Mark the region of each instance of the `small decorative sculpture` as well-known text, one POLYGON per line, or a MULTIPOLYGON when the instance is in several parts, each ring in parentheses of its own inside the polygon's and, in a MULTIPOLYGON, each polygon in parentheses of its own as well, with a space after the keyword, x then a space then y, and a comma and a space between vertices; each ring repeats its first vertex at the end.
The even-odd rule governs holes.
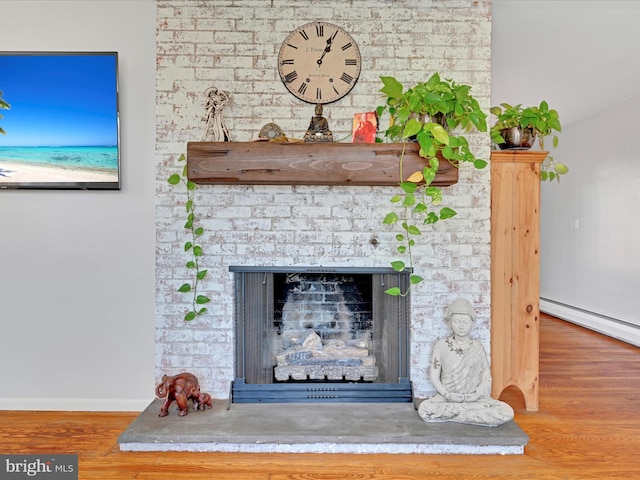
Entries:
POLYGON ((165 398, 159 414, 160 417, 168 416, 170 404, 175 400, 179 409, 178 416, 184 416, 188 414, 188 408, 187 403, 190 398, 196 406, 200 393, 200 388, 198 380, 193 374, 186 372, 173 376, 164 375, 161 382, 156 386, 156 395, 160 398, 165 398))
POLYGON ((205 131, 201 141, 211 140, 209 141, 221 142, 230 140, 229 132, 223 122, 222 117, 222 111, 229 101, 229 96, 226 92, 219 90, 215 87, 210 87, 204 92, 207 99, 205 106, 207 113, 205 131))
POLYGON ((259 133, 259 139, 266 139, 270 140, 273 139, 277 139, 286 140, 286 136, 278 125, 274 123, 266 123, 261 129, 259 133))
POLYGON ((321 104, 317 104, 315 108, 315 114, 311 119, 309 127, 304 137, 304 142, 332 142, 333 138, 332 133, 329 128, 327 119, 322 116, 323 112, 323 107, 321 104))
POLYGON ((497 426, 512 420, 514 416, 513 410, 508 404, 491 398, 491 381, 490 370, 485 350, 479 342, 468 337, 476 318, 474 310, 469 301, 459 298, 447 308, 445 318, 450 321, 453 335, 447 338, 438 340, 434 346, 430 371, 430 379, 437 392, 435 396, 423 401, 418 408, 419 415, 427 422, 442 422, 447 421, 486 426, 497 426))
POLYGON ((208 406, 208 408, 212 408, 212 404, 211 397, 209 393, 203 392, 198 395, 198 397, 197 402, 194 402, 194 409, 199 410, 205 410, 208 406))

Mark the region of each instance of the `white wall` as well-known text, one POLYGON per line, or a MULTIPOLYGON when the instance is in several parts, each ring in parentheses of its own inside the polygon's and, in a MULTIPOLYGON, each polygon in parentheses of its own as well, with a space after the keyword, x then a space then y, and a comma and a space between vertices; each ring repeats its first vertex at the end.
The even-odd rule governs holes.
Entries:
MULTIPOLYGON (((93 1, 24 1, 0 1, 1 16, 0 45, 3 50, 38 51, 119 51, 122 190, 118 192, 82 191, 0 191, 0 377, 3 381, 0 390, 0 409, 141 410, 154 398, 154 290, 155 226, 154 222, 155 174, 155 2, 151 0, 93 1)), ((10 93, 5 91, 5 99, 10 103, 10 93)))
POLYGON ((571 170, 558 184, 543 183, 541 206, 541 284, 542 310, 636 344, 640 345, 640 320, 637 309, 640 279, 640 155, 635 145, 637 137, 637 113, 640 109, 640 97, 636 96, 571 125, 564 130, 555 157, 567 163, 571 170))

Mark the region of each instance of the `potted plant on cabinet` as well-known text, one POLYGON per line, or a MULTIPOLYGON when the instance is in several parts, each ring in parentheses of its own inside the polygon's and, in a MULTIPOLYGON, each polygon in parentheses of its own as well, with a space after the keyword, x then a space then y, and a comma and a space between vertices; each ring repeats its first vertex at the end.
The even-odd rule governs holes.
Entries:
MULTIPOLYGON (((519 104, 513 106, 507 103, 492 107, 489 111, 496 117, 496 121, 490 130, 492 140, 501 150, 516 149, 529 150, 538 138, 540 149, 544 151, 544 138, 553 134, 553 148, 558 146, 558 136, 553 132, 561 132, 561 126, 558 113, 555 109, 550 109, 546 101, 542 101, 539 106, 523 107, 519 104)), ((549 154, 542 163, 540 175, 541 180, 559 180, 560 175, 567 173, 568 169, 565 164, 558 162, 549 154)))
MULTIPOLYGON (((426 81, 407 89, 394 77, 386 76, 380 77, 384 85, 381 91, 386 97, 384 105, 377 108, 376 113, 380 119, 386 110, 390 116, 389 126, 383 134, 387 141, 404 143, 414 141, 420 145, 419 155, 426 160, 422 171, 411 172, 405 179, 402 168, 403 154, 400 159, 400 181, 401 193, 392 197, 391 202, 401 207, 400 213, 395 211, 386 215, 383 224, 401 224, 401 231, 395 236, 398 243, 396 250, 408 260, 392 260, 391 265, 397 271, 410 270, 410 285, 419 284, 423 279, 412 271, 413 260, 412 253, 416 240, 421 234, 421 225, 427 225, 456 216, 456 212, 447 206, 437 211, 433 208, 441 204, 443 196, 442 189, 431 184, 435 178, 441 161, 448 161, 457 167, 464 162, 472 164, 476 168, 484 168, 488 162, 475 157, 464 134, 474 131, 487 132, 486 115, 481 109, 478 102, 470 93, 471 87, 448 79, 441 79, 439 73, 435 73, 426 81)), ((392 295, 406 295, 397 287, 386 291, 392 295)))

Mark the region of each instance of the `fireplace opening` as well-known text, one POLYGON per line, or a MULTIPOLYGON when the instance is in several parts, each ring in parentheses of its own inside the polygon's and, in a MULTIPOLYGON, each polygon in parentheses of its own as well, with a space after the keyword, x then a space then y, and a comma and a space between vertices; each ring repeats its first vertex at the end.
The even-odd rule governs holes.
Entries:
POLYGON ((290 273, 274 275, 275 297, 274 324, 276 328, 273 349, 276 359, 274 371, 274 381, 308 381, 312 380, 355 381, 377 381, 378 368, 373 347, 373 332, 371 298, 371 275, 361 275, 326 273, 290 273))
POLYGON ((394 286, 406 288, 409 275, 389 269, 369 268, 321 268, 231 267, 235 280, 235 378, 231 391, 231 402, 308 402, 312 401, 357 402, 413 401, 409 378, 409 298, 388 295, 383 291, 394 286))

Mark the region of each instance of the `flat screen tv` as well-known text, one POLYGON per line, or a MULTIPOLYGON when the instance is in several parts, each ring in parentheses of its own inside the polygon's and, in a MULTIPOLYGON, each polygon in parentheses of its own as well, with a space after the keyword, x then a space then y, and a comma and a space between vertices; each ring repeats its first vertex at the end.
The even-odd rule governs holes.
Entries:
POLYGON ((118 97, 118 52, 0 52, 0 154, 0 189, 85 189, 120 190, 120 149, 118 97))

